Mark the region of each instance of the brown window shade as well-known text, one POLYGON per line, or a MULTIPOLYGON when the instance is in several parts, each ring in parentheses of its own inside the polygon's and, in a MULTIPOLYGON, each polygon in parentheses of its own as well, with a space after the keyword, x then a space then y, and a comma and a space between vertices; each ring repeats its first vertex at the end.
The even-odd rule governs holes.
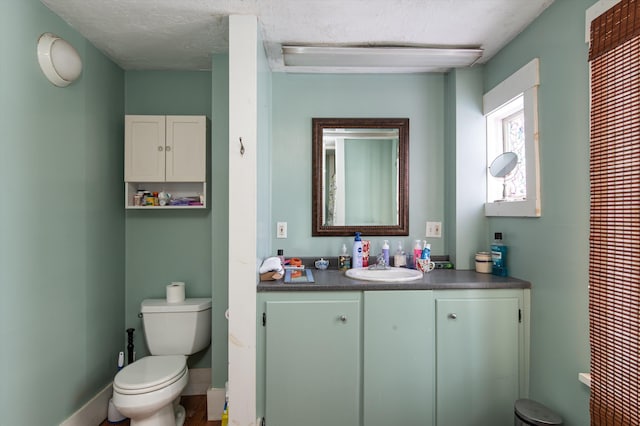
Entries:
POLYGON ((640 425, 640 220, 640 0, 624 0, 592 22, 590 58, 591 62, 591 116, 590 167, 591 189, 589 286, 589 304, 591 359, 591 390, 590 409, 592 425, 640 425))
POLYGON ((591 23, 589 60, 593 60, 602 54, 640 34, 640 1, 636 0, 624 0, 619 3, 597 18, 591 23))

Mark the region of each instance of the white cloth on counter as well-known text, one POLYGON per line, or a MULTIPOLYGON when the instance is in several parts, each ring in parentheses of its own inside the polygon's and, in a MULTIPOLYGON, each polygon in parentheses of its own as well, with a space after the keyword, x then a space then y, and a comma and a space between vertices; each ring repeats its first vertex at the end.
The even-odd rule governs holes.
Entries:
POLYGON ((262 264, 259 270, 260 274, 273 271, 280 273, 284 273, 284 269, 282 265, 279 257, 270 257, 265 259, 262 264))

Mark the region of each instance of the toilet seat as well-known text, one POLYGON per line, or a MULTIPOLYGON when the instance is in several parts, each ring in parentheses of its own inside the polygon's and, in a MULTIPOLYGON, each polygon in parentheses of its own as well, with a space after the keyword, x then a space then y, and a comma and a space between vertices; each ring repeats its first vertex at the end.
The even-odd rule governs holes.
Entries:
POLYGON ((114 390, 121 394, 128 395, 134 395, 148 393, 164 388, 181 379, 188 372, 186 361, 186 357, 182 355, 172 355, 168 356, 149 356, 141 359, 131 364, 120 371, 116 376, 113 383, 114 390))

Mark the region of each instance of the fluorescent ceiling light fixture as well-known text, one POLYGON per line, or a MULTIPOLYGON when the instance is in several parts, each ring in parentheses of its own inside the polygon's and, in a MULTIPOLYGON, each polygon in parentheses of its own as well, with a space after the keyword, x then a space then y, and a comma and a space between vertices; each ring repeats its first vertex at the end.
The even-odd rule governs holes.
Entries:
POLYGON ((330 46, 282 46, 283 59, 286 67, 314 68, 360 69, 373 69, 386 70, 401 69, 407 71, 421 72, 430 71, 444 71, 454 68, 471 66, 483 55, 483 49, 475 48, 448 48, 426 47, 352 47, 330 46))

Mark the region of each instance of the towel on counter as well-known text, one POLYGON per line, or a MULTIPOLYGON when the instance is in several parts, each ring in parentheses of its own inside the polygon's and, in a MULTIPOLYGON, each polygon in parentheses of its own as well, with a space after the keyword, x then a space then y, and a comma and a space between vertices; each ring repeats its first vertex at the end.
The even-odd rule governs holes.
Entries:
POLYGON ((281 279, 284 273, 284 269, 282 265, 279 257, 270 257, 265 259, 259 269, 260 277, 261 281, 273 280, 281 279))

